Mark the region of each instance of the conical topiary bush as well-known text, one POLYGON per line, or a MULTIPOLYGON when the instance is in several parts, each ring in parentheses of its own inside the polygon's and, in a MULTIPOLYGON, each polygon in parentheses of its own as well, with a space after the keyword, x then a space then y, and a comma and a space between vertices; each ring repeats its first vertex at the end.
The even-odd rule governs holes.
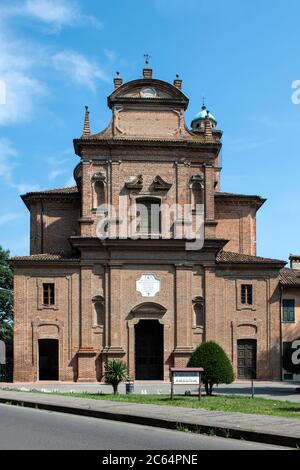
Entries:
POLYGON ((204 370, 204 382, 207 395, 212 395, 213 385, 216 384, 231 384, 234 380, 234 373, 231 361, 230 360, 224 350, 216 343, 211 341, 206 343, 202 343, 194 352, 189 360, 188 367, 202 367, 204 370))

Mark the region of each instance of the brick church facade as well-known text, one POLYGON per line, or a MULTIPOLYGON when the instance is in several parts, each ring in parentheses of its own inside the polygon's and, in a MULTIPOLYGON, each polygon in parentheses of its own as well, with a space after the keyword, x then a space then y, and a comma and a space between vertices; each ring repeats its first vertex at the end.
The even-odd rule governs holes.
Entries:
MULTIPOLYGON (((237 378, 248 378, 253 368, 258 379, 281 380, 281 275, 285 262, 256 256, 256 213, 266 201, 258 196, 228 193, 220 191, 222 132, 217 129, 217 121, 204 107, 193 121, 191 129, 186 126, 184 116, 189 101, 182 91, 182 83, 178 76, 172 85, 153 78, 151 69, 146 65, 142 79, 123 84, 119 74, 114 81, 115 89, 108 99, 108 105, 112 112, 111 122, 104 131, 91 135, 88 113, 86 109, 83 136, 73 142, 79 162, 74 171, 75 187, 29 193, 22 197, 30 213, 30 256, 13 258, 15 302, 14 380, 20 382, 47 380, 94 382, 102 380, 105 361, 115 358, 122 359, 128 364, 130 376, 137 380, 169 380, 169 368, 185 366, 193 350, 203 341, 215 340, 224 348, 232 361, 237 378), (204 246, 197 250, 186 250, 186 239, 175 236, 182 222, 181 216, 175 213, 171 225, 171 238, 162 236, 159 225, 156 238, 120 237, 99 238, 97 231, 100 204, 111 204, 117 212, 107 223, 112 227, 121 227, 124 222, 119 211, 119 201, 121 194, 133 213, 140 202, 148 210, 150 206, 204 204, 204 246)), ((193 215, 189 224, 196 225, 193 215)))

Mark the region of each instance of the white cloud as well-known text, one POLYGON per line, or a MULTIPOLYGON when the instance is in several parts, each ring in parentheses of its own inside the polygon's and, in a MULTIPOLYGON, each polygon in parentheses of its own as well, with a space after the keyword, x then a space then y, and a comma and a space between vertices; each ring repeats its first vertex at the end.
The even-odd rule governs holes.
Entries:
POLYGON ((58 28, 60 28, 65 25, 70 26, 74 25, 78 20, 79 14, 77 6, 72 2, 64 0, 26 0, 24 7, 24 13, 26 13, 46 23, 52 24, 58 28))
POLYGON ((40 79, 38 74, 43 68, 48 69, 52 67, 57 70, 77 84, 94 90, 98 81, 107 79, 102 67, 95 62, 76 52, 64 51, 54 54, 50 52, 48 47, 43 46, 39 43, 26 40, 17 40, 13 29, 8 19, 18 17, 34 18, 43 24, 58 29, 66 25, 82 25, 84 21, 95 22, 96 20, 83 14, 78 3, 70 0, 27 0, 22 2, 2 3, 0 7, 0 86, 2 93, 0 99, 0 126, 5 126, 22 123, 31 120, 37 110, 42 97, 49 91, 45 82, 40 79))
POLYGON ((76 183, 73 177, 71 177, 66 181, 65 186, 66 187, 71 187, 76 186, 76 183))
POLYGON ((66 174, 69 170, 69 168, 73 166, 73 152, 71 148, 68 148, 51 156, 46 159, 47 162, 52 168, 48 175, 48 180, 51 181, 55 180, 61 176, 66 174))
POLYGON ((18 153, 9 140, 4 138, 0 138, 0 176, 4 181, 9 182, 11 179, 13 169, 16 164, 15 158, 18 153))
POLYGON ((108 78, 102 68, 95 62, 90 60, 83 55, 73 51, 66 50, 56 54, 52 58, 54 66, 56 69, 66 75, 69 79, 73 80, 77 84, 95 90, 98 81, 109 81, 108 78))
POLYGON ((18 152, 13 146, 10 140, 4 138, 0 138, 0 179, 10 187, 14 189, 19 193, 25 193, 31 191, 37 191, 41 188, 35 184, 26 183, 22 182, 22 183, 15 182, 13 175, 14 168, 18 165, 17 158, 18 152))
POLYGON ((0 126, 4 126, 16 123, 27 121, 32 115, 36 106, 37 99, 45 93, 46 88, 38 79, 33 76, 33 70, 35 66, 35 61, 40 57, 40 51, 38 47, 35 47, 35 59, 33 59, 32 48, 25 41, 21 43, 12 39, 7 31, 4 31, 0 37, 0 80, 5 86, 6 95, 4 104, 0 104, 0 126))
POLYGON ((19 194, 27 194, 25 193, 39 191, 41 190, 41 187, 39 185, 23 182, 21 183, 13 183, 12 185, 14 189, 16 189, 19 194))
POLYGON ((107 49, 103 49, 103 51, 106 57, 111 63, 115 63, 117 59, 117 55, 113 50, 107 49))
POLYGON ((50 29, 46 32, 59 32, 63 27, 67 26, 71 27, 84 25, 88 24, 98 28, 99 28, 103 25, 98 19, 91 15, 87 15, 82 12, 79 2, 75 0, 27 0, 22 2, 8 3, 0 8, 0 16, 3 18, 26 17, 48 26, 50 29))
POLYGON ((58 169, 51 171, 48 178, 50 179, 48 180, 53 180, 62 175, 65 174, 65 170, 63 169, 58 169))
POLYGON ((0 215, 0 226, 4 225, 12 221, 17 219, 18 218, 18 214, 14 213, 6 213, 8 214, 0 215))
POLYGON ((6 86, 6 103, 0 106, 0 125, 4 126, 14 123, 18 123, 26 121, 31 117, 35 108, 37 96, 42 94, 45 89, 39 81, 21 72, 15 72, 11 71, 1 75, 2 79, 6 86))

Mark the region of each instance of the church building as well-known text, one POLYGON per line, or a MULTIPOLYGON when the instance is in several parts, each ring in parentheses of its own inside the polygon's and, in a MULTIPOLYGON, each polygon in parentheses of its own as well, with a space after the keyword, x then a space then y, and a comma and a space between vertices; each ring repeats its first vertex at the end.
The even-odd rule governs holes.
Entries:
MULTIPOLYGON (((21 197, 30 213, 30 256, 12 258, 10 262, 14 270, 15 319, 14 354, 14 382, 53 381, 96 382, 102 380, 105 362, 115 358, 126 361, 132 380, 169 381, 169 367, 185 367, 193 350, 202 342, 212 340, 221 345, 232 361, 237 379, 249 379, 253 372, 259 380, 281 380, 281 322, 282 274, 285 261, 258 257, 256 251, 256 215, 266 200, 259 196, 221 192, 221 164, 222 134, 213 115, 203 106, 189 128, 184 120, 189 101, 183 92, 181 79, 177 76, 172 84, 153 78, 151 67, 147 63, 142 78, 124 84, 118 73, 114 80, 114 90, 108 98, 111 120, 106 129, 92 135, 90 128, 90 115, 87 107, 82 137, 73 140, 77 163, 74 172, 76 186, 29 193, 21 197), (162 206, 175 208, 168 219, 163 216, 162 206), (188 233, 196 233, 189 238, 182 229, 184 224, 188 233), (101 227, 106 229, 107 237, 101 236, 101 227), (202 220, 196 218, 202 206, 202 220), (187 215, 180 208, 188 207, 187 215)), ((284 270, 285 277, 293 275, 293 271, 284 270)))

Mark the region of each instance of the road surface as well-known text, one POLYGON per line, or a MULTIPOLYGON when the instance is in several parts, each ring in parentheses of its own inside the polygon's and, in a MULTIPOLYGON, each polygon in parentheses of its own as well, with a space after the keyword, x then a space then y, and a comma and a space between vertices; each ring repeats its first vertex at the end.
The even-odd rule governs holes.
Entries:
POLYGON ((180 450, 258 450, 279 449, 281 448, 261 444, 251 443, 215 437, 204 436, 181 432, 161 429, 138 425, 70 415, 38 410, 27 409, 5 405, 0 405, 0 450, 180 450))

